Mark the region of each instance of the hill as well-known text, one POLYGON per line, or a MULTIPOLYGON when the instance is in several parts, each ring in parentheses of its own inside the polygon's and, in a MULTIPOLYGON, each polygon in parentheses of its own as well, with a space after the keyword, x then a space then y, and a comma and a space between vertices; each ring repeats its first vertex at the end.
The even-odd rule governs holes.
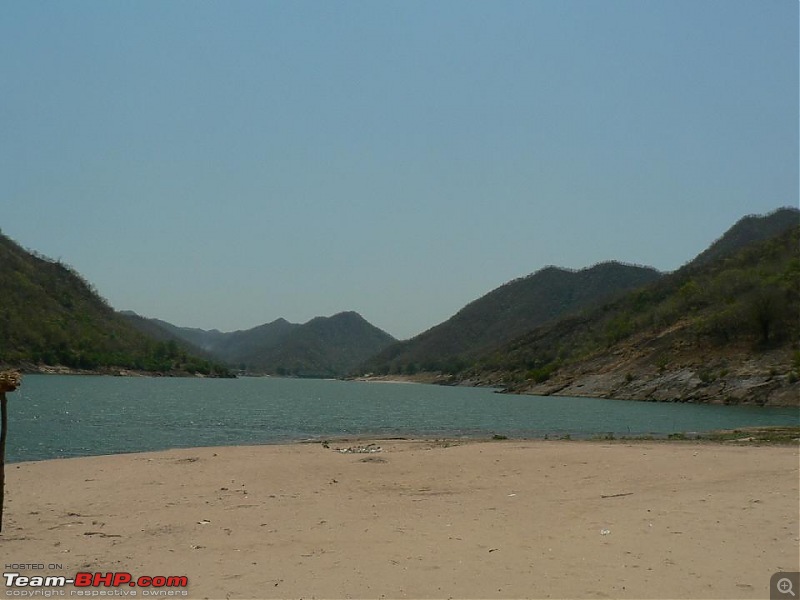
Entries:
POLYGON ((126 319, 136 329, 148 337, 161 342, 175 342, 185 349, 191 354, 209 361, 218 361, 208 350, 191 341, 186 337, 178 335, 171 330, 168 323, 154 319, 148 319, 139 315, 132 311, 119 311, 118 314, 126 319))
POLYGON ((733 254, 748 245, 771 238, 797 225, 800 220, 800 212, 797 208, 782 207, 766 215, 749 215, 742 218, 704 251, 689 263, 688 267, 700 267, 713 261, 733 254))
POLYGON ((223 333, 216 329, 206 330, 198 328, 180 327, 159 319, 142 317, 130 311, 124 311, 123 314, 130 319, 133 325, 142 331, 161 338, 180 340, 184 343, 215 359, 245 371, 253 356, 257 356, 266 349, 270 348, 281 341, 285 335, 300 326, 281 319, 246 330, 223 333))
POLYGON ((800 312, 800 226, 795 225, 771 237, 739 247, 724 236, 717 244, 717 257, 696 260, 660 280, 606 304, 537 329, 483 356, 457 375, 456 380, 507 385, 511 390, 532 393, 656 400, 797 405, 800 401, 800 324, 797 317, 800 312))
POLYGON ((136 370, 171 374, 186 373, 210 375, 227 375, 227 369, 191 354, 187 349, 173 341, 157 340, 138 331, 112 309, 80 275, 62 263, 27 251, 0 233, 0 364, 27 370, 46 370, 49 366, 95 371, 136 370))
POLYGON ((362 362, 396 341, 393 337, 370 324, 355 312, 344 312, 330 317, 318 317, 292 330, 280 342, 261 352, 252 355, 251 364, 257 369, 284 375, 291 375, 307 377, 333 377, 345 375, 362 362))
POLYGON ((458 372, 488 350, 511 340, 557 318, 609 299, 623 292, 656 280, 662 275, 652 268, 608 262, 578 271, 574 271, 550 266, 526 277, 509 282, 467 305, 448 320, 407 341, 400 342, 388 348, 362 365, 362 372, 411 374, 421 371, 458 372))
POLYGON ((196 345, 218 360, 246 372, 305 377, 335 377, 345 375, 359 364, 395 341, 393 337, 372 325, 355 312, 344 312, 328 317, 317 317, 304 324, 296 324, 280 319, 251 329, 227 333, 180 327, 155 319, 147 319, 147 327, 159 327, 167 335, 174 336, 196 345))

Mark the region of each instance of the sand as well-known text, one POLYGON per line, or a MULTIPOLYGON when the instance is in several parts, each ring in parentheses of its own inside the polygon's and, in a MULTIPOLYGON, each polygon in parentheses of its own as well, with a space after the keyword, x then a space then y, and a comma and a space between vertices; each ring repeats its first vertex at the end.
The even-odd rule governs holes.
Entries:
MULTIPOLYGON (((16 570, 24 575, 74 575, 77 571, 129 572, 134 576, 187 575, 191 598, 769 598, 769 578, 777 571, 800 571, 798 447, 744 447, 702 443, 522 441, 488 442, 455 445, 426 441, 379 441, 382 451, 366 454, 336 452, 350 443, 186 449, 165 452, 8 464, 5 521, 0 543, 6 565, 43 564, 44 570, 16 570)), ((144 588, 124 587, 105 591, 143 594, 144 588)))

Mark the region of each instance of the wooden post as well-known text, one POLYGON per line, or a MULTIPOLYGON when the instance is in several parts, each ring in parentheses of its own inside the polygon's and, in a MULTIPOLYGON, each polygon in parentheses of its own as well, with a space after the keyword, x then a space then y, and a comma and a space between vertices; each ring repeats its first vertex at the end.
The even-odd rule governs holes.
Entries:
POLYGON ((0 533, 2 532, 4 499, 5 477, 5 453, 7 433, 7 399, 5 391, 0 391, 0 411, 2 418, 2 422, 0 425, 0 533))
POLYGON ((21 375, 17 372, 2 372, 0 375, 0 417, 2 421, 0 424, 0 532, 2 532, 5 479, 5 454, 8 424, 7 403, 6 392, 15 391, 21 382, 21 375))

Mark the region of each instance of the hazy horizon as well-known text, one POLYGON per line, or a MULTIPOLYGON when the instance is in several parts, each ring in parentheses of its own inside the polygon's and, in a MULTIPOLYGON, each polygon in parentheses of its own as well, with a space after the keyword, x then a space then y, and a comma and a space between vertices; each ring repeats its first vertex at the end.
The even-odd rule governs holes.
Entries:
POLYGON ((399 339, 409 338, 446 319, 468 303, 504 283, 551 265, 576 269, 611 260, 674 270, 697 255, 744 215, 769 212, 798 202, 798 6, 797 2, 717 1, 505 1, 493 2, 168 2, 109 3, 97 1, 4 3, 0 23, 4 133, 0 148, 2 232, 24 246, 73 266, 116 308, 190 327, 228 331, 247 329, 282 318, 296 323, 351 310, 399 339))

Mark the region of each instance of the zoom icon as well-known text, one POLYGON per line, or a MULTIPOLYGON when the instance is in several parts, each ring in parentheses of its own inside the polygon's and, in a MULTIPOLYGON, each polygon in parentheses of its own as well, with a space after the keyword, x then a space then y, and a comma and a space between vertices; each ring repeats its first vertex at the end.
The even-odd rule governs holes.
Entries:
POLYGON ((772 575, 770 582, 770 600, 788 600, 797 599, 800 592, 800 572, 779 572, 772 575))

